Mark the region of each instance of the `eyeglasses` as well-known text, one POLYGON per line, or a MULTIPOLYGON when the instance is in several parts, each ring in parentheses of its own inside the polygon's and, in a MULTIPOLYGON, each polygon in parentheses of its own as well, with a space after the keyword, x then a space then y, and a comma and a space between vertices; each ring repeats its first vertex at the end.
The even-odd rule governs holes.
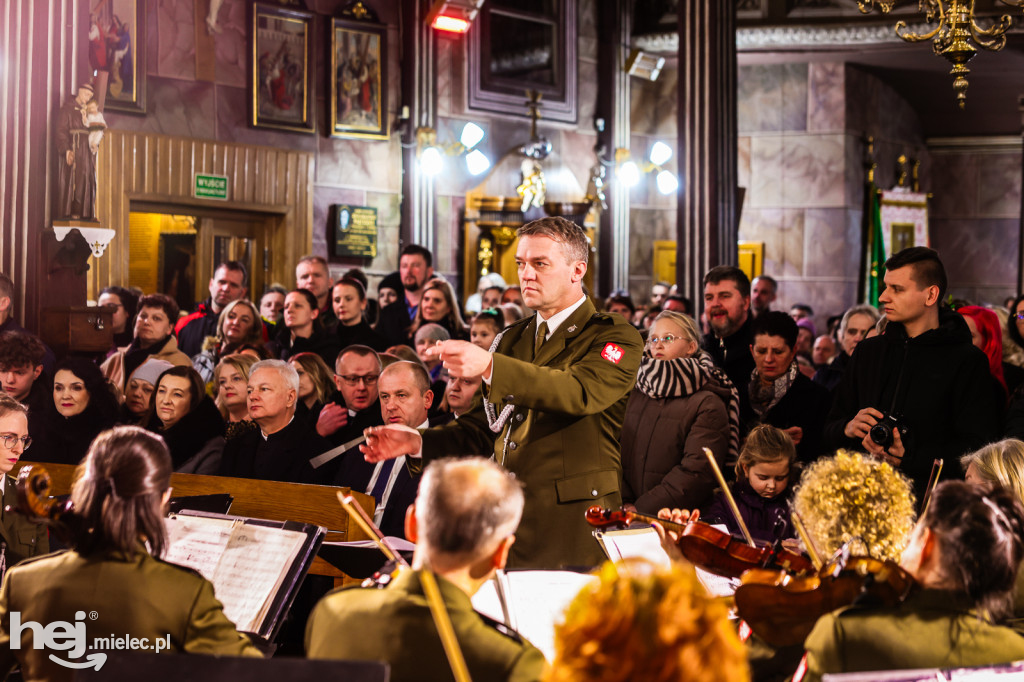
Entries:
POLYGON ((5 448, 9 450, 13 449, 19 439, 23 447, 23 451, 29 449, 33 439, 29 436, 20 437, 15 434, 1 434, 0 438, 3 442, 5 448))
POLYGON ((663 337, 649 337, 648 341, 648 345, 653 346, 662 343, 669 345, 680 339, 682 337, 677 337, 669 334, 663 337))
POLYGON ((1024 311, 1016 313, 1012 316, 1012 317, 1017 320, 1024 320, 1024 311))
POLYGON ((356 386, 361 381, 367 386, 374 386, 377 382, 380 375, 371 374, 369 375, 340 375, 340 377, 345 384, 349 386, 356 386))

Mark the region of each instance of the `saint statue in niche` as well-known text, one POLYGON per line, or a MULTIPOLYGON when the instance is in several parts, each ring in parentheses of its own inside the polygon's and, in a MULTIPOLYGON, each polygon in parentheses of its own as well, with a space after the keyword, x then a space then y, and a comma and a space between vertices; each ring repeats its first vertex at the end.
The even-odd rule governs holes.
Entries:
POLYGON ((93 86, 86 82, 80 86, 75 97, 68 99, 59 111, 56 127, 57 172, 57 191, 55 195, 54 220, 74 219, 96 222, 97 154, 106 124, 95 97, 93 86))

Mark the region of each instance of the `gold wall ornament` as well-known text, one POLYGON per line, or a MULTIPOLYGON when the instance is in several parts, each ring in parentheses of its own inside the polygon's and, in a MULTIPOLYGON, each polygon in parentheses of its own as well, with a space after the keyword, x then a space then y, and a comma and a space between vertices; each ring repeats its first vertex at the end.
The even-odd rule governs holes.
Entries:
POLYGON ((480 265, 480 272, 481 276, 489 274, 494 254, 491 240, 487 238, 481 238, 479 244, 477 257, 480 265))
MULTIPOLYGON (((950 74, 954 76, 953 88, 960 108, 965 108, 969 68, 965 65, 974 57, 979 47, 991 51, 998 51, 1005 47, 1007 30, 1012 26, 1010 15, 1001 15, 989 28, 983 28, 978 22, 975 13, 975 0, 918 0, 919 10, 925 12, 926 21, 930 24, 937 22, 937 27, 926 33, 917 33, 907 30, 907 23, 901 19, 895 26, 895 31, 900 38, 908 42, 932 41, 935 54, 942 56, 953 65, 950 74)), ((876 6, 884 13, 889 13, 896 0, 858 0, 858 7, 863 14, 872 11, 876 6)), ((1004 4, 1024 10, 1024 0, 1000 0, 1004 4)))

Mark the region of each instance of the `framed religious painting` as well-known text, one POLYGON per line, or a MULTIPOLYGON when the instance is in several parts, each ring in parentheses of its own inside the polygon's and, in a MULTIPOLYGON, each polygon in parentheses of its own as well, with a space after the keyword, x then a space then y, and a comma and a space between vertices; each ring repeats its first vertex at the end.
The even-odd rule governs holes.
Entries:
POLYGON ((389 123, 387 105, 387 56, 386 25, 334 18, 332 22, 329 44, 331 53, 330 96, 330 114, 331 136, 377 139, 387 139, 389 135, 389 123))
POLYGON ((250 104, 250 124, 257 128, 268 128, 314 134, 316 127, 314 112, 314 68, 312 39, 313 17, 311 13, 279 6, 254 3, 252 9, 250 104))
POLYGON ((146 0, 100 0, 90 3, 90 20, 88 36, 88 52, 90 68, 97 75, 93 82, 103 91, 97 93, 104 109, 129 113, 146 114, 146 0))

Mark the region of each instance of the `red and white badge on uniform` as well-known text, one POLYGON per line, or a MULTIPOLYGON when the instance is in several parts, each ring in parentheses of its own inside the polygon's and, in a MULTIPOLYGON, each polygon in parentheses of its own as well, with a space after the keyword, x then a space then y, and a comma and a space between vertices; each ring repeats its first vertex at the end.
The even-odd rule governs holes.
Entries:
POLYGON ((623 356, 624 352, 622 348, 613 343, 607 343, 604 347, 601 353, 602 358, 618 365, 623 356))

